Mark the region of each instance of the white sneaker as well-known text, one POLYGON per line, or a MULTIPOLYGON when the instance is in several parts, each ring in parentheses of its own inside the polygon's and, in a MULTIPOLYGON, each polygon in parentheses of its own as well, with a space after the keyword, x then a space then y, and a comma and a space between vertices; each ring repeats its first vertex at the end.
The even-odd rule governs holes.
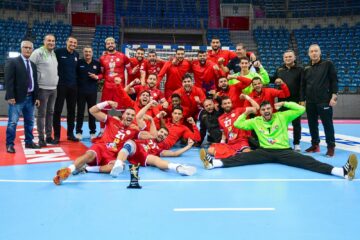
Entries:
POLYGON ((90 134, 90 138, 91 140, 97 137, 95 133, 91 133, 93 134, 90 134))
POLYGON ((186 176, 190 176, 196 173, 196 168, 192 166, 183 165, 179 165, 176 169, 177 172, 181 175, 186 176))
POLYGON ((81 133, 77 133, 76 136, 77 139, 82 140, 82 134, 81 133))
POLYGON ((294 145, 294 151, 299 152, 301 152, 301 148, 300 145, 294 145))
POLYGON ((118 160, 116 160, 114 165, 110 173, 111 176, 115 178, 117 178, 124 170, 124 163, 122 161, 118 160))

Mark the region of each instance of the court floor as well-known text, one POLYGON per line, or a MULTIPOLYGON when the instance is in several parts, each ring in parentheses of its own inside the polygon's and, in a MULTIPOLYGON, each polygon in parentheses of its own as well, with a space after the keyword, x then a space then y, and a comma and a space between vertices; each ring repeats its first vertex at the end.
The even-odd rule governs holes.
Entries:
MULTIPOLYGON (((0 240, 25 239, 47 240, 80 239, 158 239, 288 239, 296 240, 311 239, 356 239, 358 234, 360 206, 360 181, 356 179, 350 182, 339 178, 275 164, 256 165, 224 169, 204 170, 198 156, 199 148, 193 148, 178 158, 165 158, 172 161, 194 165, 198 170, 194 176, 184 177, 150 167, 140 169, 140 182, 142 189, 127 189, 130 177, 129 171, 125 171, 120 177, 115 179, 105 174, 95 174, 89 173, 70 177, 62 186, 56 186, 51 182, 56 170, 70 164, 70 160, 81 154, 90 145, 87 130, 84 131, 84 140, 80 143, 71 143, 64 141, 57 147, 48 147, 48 150, 34 151, 25 150, 21 144, 23 137, 22 125, 18 126, 17 151, 15 156, 6 153, 4 145, 6 122, 2 121, 0 125, 0 138, 2 143, 0 147, 0 240)), ((325 157, 326 146, 321 145, 321 153, 313 154, 317 159, 341 167, 346 161, 349 153, 360 153, 360 121, 338 121, 335 126, 337 146, 335 157, 330 159, 325 157)), ((303 123, 303 134, 301 146, 303 150, 310 145, 307 124, 303 123)))

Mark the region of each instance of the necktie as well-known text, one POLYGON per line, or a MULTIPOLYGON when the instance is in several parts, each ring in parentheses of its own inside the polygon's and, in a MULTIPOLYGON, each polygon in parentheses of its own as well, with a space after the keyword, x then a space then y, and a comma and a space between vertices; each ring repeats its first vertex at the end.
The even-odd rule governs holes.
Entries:
POLYGON ((31 71, 29 61, 30 60, 26 60, 26 69, 27 75, 28 87, 28 91, 31 91, 32 89, 32 84, 31 71))

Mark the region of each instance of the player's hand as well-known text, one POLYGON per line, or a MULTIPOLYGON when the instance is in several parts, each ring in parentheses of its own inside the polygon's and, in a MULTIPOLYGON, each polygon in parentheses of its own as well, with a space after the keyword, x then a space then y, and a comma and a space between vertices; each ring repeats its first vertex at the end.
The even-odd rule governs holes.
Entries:
POLYGON ((260 68, 261 64, 259 60, 256 60, 253 64, 254 67, 260 68))
POLYGON ((257 110, 256 112, 256 108, 252 107, 246 107, 245 114, 246 112, 246 115, 252 114, 256 114, 257 110))
POLYGON ((112 109, 116 109, 118 105, 118 103, 114 101, 109 101, 111 100, 107 101, 109 105, 112 109))
POLYGON ((216 63, 213 67, 214 70, 219 71, 220 69, 218 65, 216 63))
POLYGON ((222 57, 221 56, 218 60, 218 64, 219 66, 224 65, 225 59, 222 57))
POLYGON ((253 53, 251 53, 250 58, 251 61, 256 61, 256 59, 257 59, 255 54, 253 53))
POLYGON ((247 96, 246 94, 242 93, 240 95, 240 99, 245 100, 247 96))
POLYGON ((158 104, 158 102, 156 100, 152 99, 151 100, 149 103, 152 107, 156 107, 158 104))
POLYGON ((230 73, 227 77, 227 79, 236 79, 238 77, 235 75, 230 75, 230 73))
POLYGON ((40 107, 40 100, 35 100, 35 105, 36 107, 40 107))
POLYGON ((115 84, 120 84, 122 80, 121 79, 120 77, 115 77, 114 80, 115 84))
POLYGON ((189 138, 187 144, 187 145, 191 147, 192 146, 193 146, 195 142, 193 142, 195 141, 189 138))
POLYGON ((275 103, 274 106, 276 110, 278 110, 283 106, 285 102, 277 102, 279 103, 275 103))
POLYGON ((284 83, 282 79, 281 78, 277 78, 274 82, 276 85, 280 85, 284 83))
POLYGON ((174 65, 178 65, 179 63, 178 59, 175 57, 172 61, 173 66, 174 65))
POLYGON ((305 101, 301 101, 300 100, 299 105, 304 106, 305 106, 305 101))
POLYGON ((138 64, 137 66, 135 66, 132 70, 132 74, 135 74, 139 71, 140 67, 138 64))
POLYGON ((132 87, 133 86, 141 84, 141 80, 137 78, 135 79, 130 83, 132 87))
POLYGON ((169 103, 165 100, 162 104, 162 107, 166 109, 169 107, 169 103))
POLYGON ((209 95, 215 96, 216 95, 216 91, 217 90, 213 89, 209 91, 209 95))
POLYGON ((8 104, 13 105, 17 104, 16 103, 16 101, 14 97, 13 99, 9 99, 7 100, 8 104))
POLYGON ((187 118, 187 122, 192 125, 195 125, 195 122, 193 118, 192 117, 188 117, 190 118, 187 118))
POLYGON ((199 96, 194 96, 194 100, 199 104, 201 104, 201 102, 199 96))
POLYGON ((158 119, 163 118, 168 114, 165 112, 165 111, 161 111, 157 114, 157 118, 160 118, 158 119))
POLYGON ((97 80, 99 79, 97 75, 89 72, 88 75, 90 78, 97 80))
POLYGON ((330 101, 329 104, 332 108, 333 107, 336 106, 337 102, 337 96, 333 97, 335 96, 333 96, 330 101))

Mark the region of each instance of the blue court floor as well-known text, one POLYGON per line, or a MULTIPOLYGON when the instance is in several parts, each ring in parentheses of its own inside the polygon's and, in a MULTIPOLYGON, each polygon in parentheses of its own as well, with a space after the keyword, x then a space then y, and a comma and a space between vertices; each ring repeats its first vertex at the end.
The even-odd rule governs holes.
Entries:
MULTIPOLYGON (((142 189, 128 189, 130 174, 127 170, 117 180, 106 174, 95 174, 89 173, 70 177, 62 186, 55 186, 51 181, 57 169, 70 165, 69 161, 51 163, 18 165, 0 167, 0 240, 13 240, 34 239, 39 240, 90 239, 159 240, 196 239, 200 240, 245 239, 284 239, 288 240, 321 239, 358 239, 360 222, 360 180, 349 181, 335 177, 275 164, 256 165, 224 169, 204 170, 198 156, 199 148, 193 148, 178 158, 165 158, 174 162, 184 163, 196 166, 198 170, 194 176, 184 177, 150 167, 140 169, 140 182, 142 189)), ((335 128, 337 141, 336 157, 329 159, 324 156, 327 147, 322 146, 320 154, 313 154, 317 159, 337 166, 342 166, 350 153, 360 154, 360 124, 336 124, 335 128)), ((303 124, 303 136, 301 146, 303 150, 310 145, 307 125, 303 124)), ((90 142, 85 131, 83 143, 89 146, 90 142)))

